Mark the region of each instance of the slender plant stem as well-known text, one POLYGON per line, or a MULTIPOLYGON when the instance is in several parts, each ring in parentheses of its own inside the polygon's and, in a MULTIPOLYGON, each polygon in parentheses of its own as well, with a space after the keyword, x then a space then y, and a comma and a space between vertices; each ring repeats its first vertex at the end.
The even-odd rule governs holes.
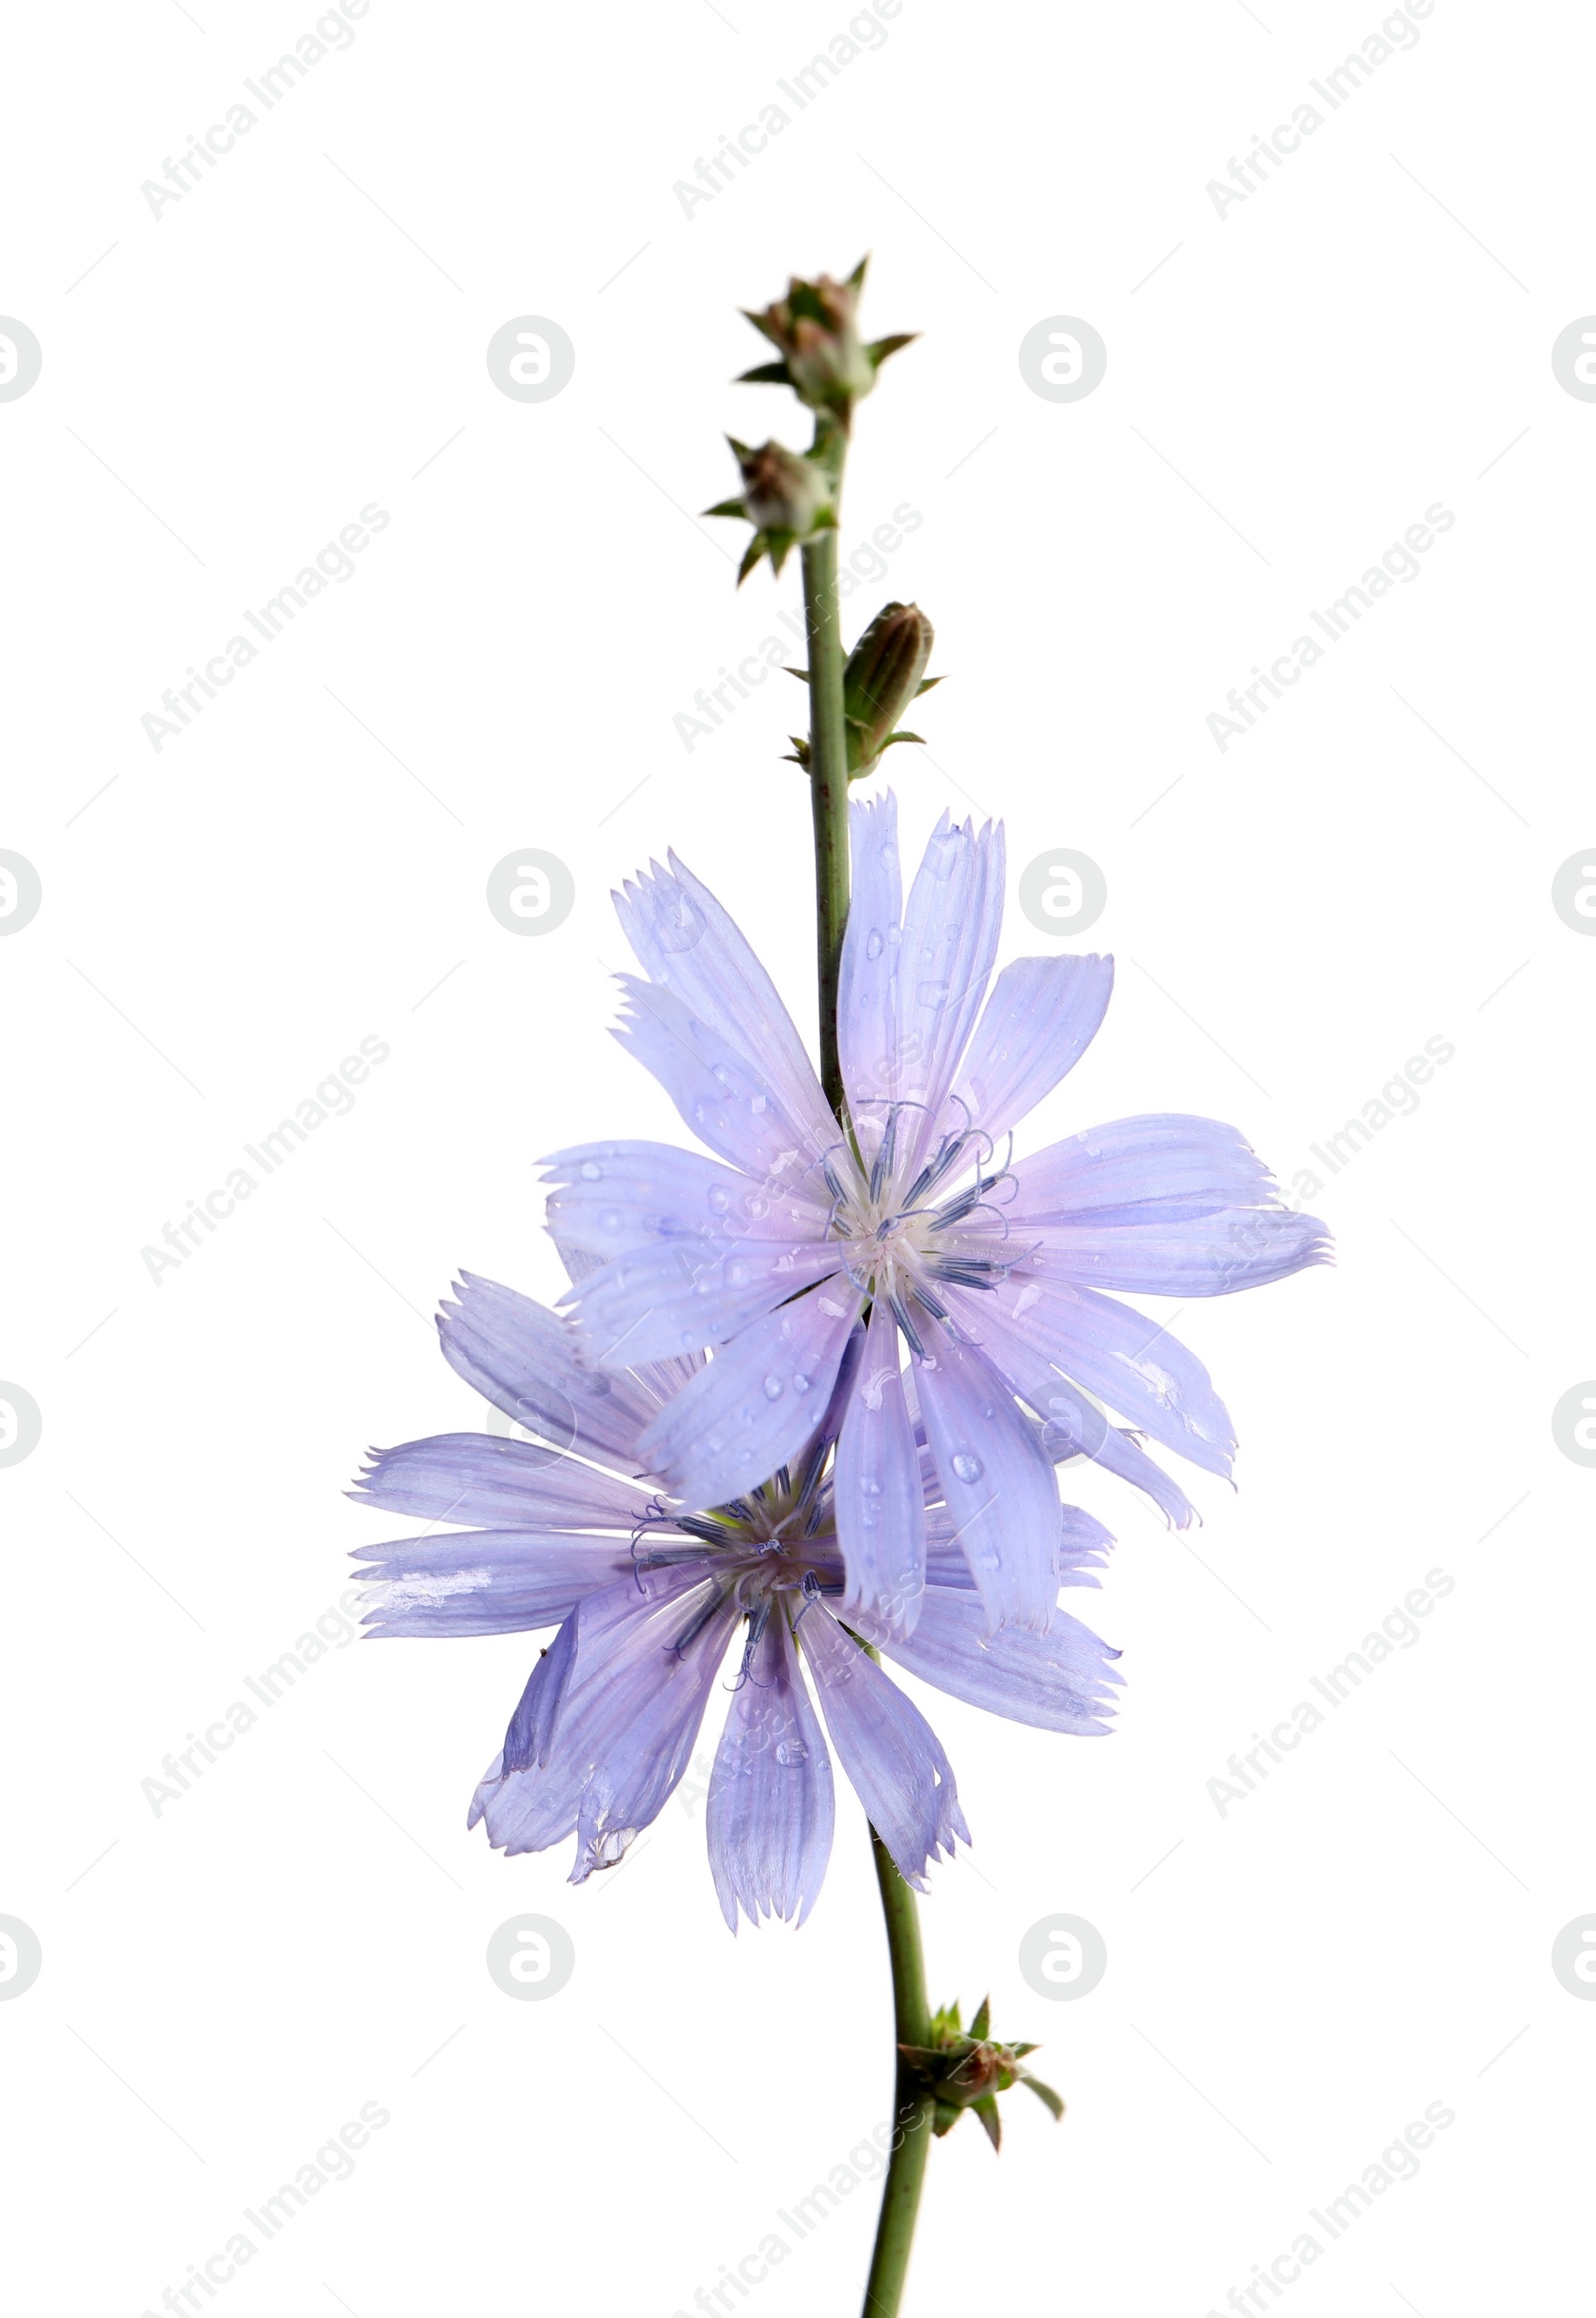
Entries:
MULTIPOLYGON (((877 2234, 863 2307, 863 2318, 897 2318, 901 2305, 931 2138, 934 2101, 916 2090, 900 2055, 897 2064, 893 2138, 877 2234)), ((931 2030, 916 1900, 873 1827, 871 1839, 887 1934, 893 1981, 895 2034, 898 2045, 927 2046, 931 2030)))
POLYGON ((837 1012, 840 961, 849 903, 847 739, 843 700, 844 665, 837 586, 837 532, 828 529, 801 550, 808 650, 810 706, 810 772, 815 859, 821 1073, 827 1103, 846 1126, 845 1098, 838 1055, 837 1012))
MULTIPOLYGON (((827 1101, 846 1129, 848 1122, 838 1051, 837 1010, 841 951, 849 907, 848 779, 843 656, 837 583, 837 533, 831 529, 801 549, 810 682, 810 771, 814 831, 820 1035, 823 1085, 827 1101)), ((864 2307, 864 2318, 898 2318, 930 2144, 934 2104, 909 2080, 898 2046, 928 2046, 931 2032, 921 1941, 914 1897, 873 1827, 871 1838, 888 1944, 894 2000, 895 2102, 893 2141, 864 2307)))

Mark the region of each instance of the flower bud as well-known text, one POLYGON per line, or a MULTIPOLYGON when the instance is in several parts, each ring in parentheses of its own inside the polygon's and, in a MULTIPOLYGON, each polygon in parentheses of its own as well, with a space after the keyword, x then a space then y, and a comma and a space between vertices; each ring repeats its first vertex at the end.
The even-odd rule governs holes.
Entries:
POLYGON ((966 2032, 961 2030, 958 2005, 940 2010, 931 2021, 931 2043, 925 2047, 899 2046, 902 2070, 916 2090, 934 2101, 933 2131, 938 2138, 948 2133, 967 2108, 976 2115, 995 2150, 1000 2149, 1001 2130, 996 2096, 1017 2084, 1026 2084, 1058 2120, 1064 2109, 1059 2097, 1020 2064, 1035 2047, 1032 2043, 999 2044, 989 2037, 990 2007, 985 1999, 966 2032))
POLYGON ((834 476, 818 459, 802 455, 773 440, 755 449, 727 437, 739 465, 744 490, 741 498, 724 501, 706 511, 710 516, 741 517, 755 527, 739 571, 739 583, 766 553, 778 575, 790 550, 836 524, 834 476))
POLYGON ((846 282, 823 275, 812 281, 792 276, 786 297, 759 313, 745 309, 746 316, 778 350, 781 360, 759 366, 744 375, 746 381, 788 384, 808 408, 835 418, 846 431, 854 402, 872 391, 880 363, 911 339, 903 334, 867 344, 860 339, 856 317, 867 264, 863 260, 846 282))
POLYGON ((894 729, 911 702, 939 679, 926 679, 925 670, 934 642, 933 624, 917 605, 892 602, 883 607, 859 639, 845 666, 844 709, 848 724, 848 763, 850 778, 861 777, 874 769, 886 747, 898 741, 918 741, 919 736, 894 729))

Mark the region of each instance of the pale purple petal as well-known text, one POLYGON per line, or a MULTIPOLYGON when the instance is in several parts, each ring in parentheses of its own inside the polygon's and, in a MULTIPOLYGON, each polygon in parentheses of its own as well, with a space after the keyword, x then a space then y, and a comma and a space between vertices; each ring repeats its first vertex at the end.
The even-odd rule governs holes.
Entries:
POLYGON ((878 798, 854 802, 850 808, 853 887, 840 966, 837 1041, 843 1078, 857 1130, 873 1149, 884 1122, 884 1106, 897 1095, 900 1075, 898 991, 902 904, 895 796, 889 791, 878 798))
POLYGON ((442 1348, 451 1366, 484 1397, 529 1431, 562 1450, 574 1446, 630 1474, 637 1468, 636 1441, 652 1412, 648 1399, 627 1382, 583 1364, 573 1325, 509 1288, 464 1272, 456 1286, 457 1304, 444 1303, 437 1320, 442 1348))
POLYGON ((705 1810, 710 1863, 726 1921, 736 1931, 739 1907, 754 1924, 767 1915, 804 1923, 819 1893, 832 1845, 835 1806, 831 1768, 823 1734, 800 1669, 785 1612, 776 1604, 751 1649, 733 1698, 712 1774, 705 1810))
POLYGON ((1076 1619, 1059 1609, 1044 1635, 1009 1626, 989 1634, 978 1600, 970 1593, 933 1585, 927 1589, 923 1613, 912 1637, 894 1636, 862 1619, 859 1629, 908 1672, 978 1708, 1044 1729, 1081 1735, 1105 1735, 1113 1703, 1109 1690, 1122 1680, 1111 1667, 1119 1655, 1076 1619))
POLYGON ((623 975, 628 1008, 612 1035, 658 1079, 693 1132, 717 1154, 747 1170, 772 1192, 803 1176, 818 1157, 837 1143, 839 1130, 831 1116, 794 1115, 785 1105, 758 1052, 750 1058, 695 1016, 673 992, 623 975))
POLYGON ((906 903, 898 976, 899 1093, 923 1108, 903 1127, 900 1150, 903 1163, 912 1167, 947 1127, 968 1124, 961 1112, 952 1122, 942 1116, 966 1044, 981 1008, 1000 929, 1003 896, 1004 843, 1001 825, 974 833, 971 825, 951 826, 946 813, 934 832, 906 903))
POLYGON ((907 1883, 924 1891, 924 1869, 937 1858, 953 1856, 955 1841, 971 1839, 959 1805, 953 1773, 938 1739, 918 1710, 833 1617, 819 1598, 807 1602, 796 1629, 802 1651, 813 1672, 834 1750, 870 1821, 907 1883))
POLYGON ((1182 1298, 1218 1296, 1269 1283, 1330 1259, 1330 1237, 1319 1219, 1279 1207, 1229 1208, 1185 1220, 1048 1226, 1027 1259, 1027 1269, 1050 1278, 1109 1289, 1182 1298))
POLYGON ((1195 1520, 1195 1509, 1177 1484, 1133 1441, 1113 1425, 1079 1387, 1059 1372, 1011 1315, 1016 1298, 1006 1298, 999 1292, 954 1298, 960 1322, 1009 1387, 1034 1410, 1043 1425, 1042 1447, 1056 1463, 1081 1453, 1148 1494, 1173 1526, 1182 1529, 1195 1520))
MULTIPOLYGON (((1105 1564, 1114 1538, 1104 1525, 1082 1509, 1064 1503, 1060 1509, 1059 1586, 1099 1588, 1101 1582, 1094 1572, 1105 1564)), ((953 1515, 941 1504, 927 1508, 927 1578, 929 1586, 974 1594, 974 1579, 955 1533, 953 1515)))
POLYGON ((672 853, 668 872, 655 864, 615 897, 617 911, 630 944, 653 983, 674 993, 706 1027, 766 1073, 789 1116, 824 1146, 836 1131, 811 1059, 771 980, 744 936, 716 899, 672 853))
POLYGON ((1012 1213, 1033 1224, 1177 1219, 1226 1206, 1267 1204, 1277 1196, 1271 1173, 1234 1127, 1187 1114, 1145 1114, 1121 1119, 1073 1135, 1014 1163, 1012 1213))
POLYGON ((582 1338, 595 1361, 604 1367, 624 1369, 636 1361, 658 1361, 728 1339, 799 1292, 839 1275, 836 1244, 818 1239, 793 1243, 745 1240, 720 1253, 708 1243, 673 1241, 643 1243, 568 1291, 582 1338))
POLYGON ((968 1107, 971 1118, 995 1144, 1027 1115, 1063 1078, 1083 1054, 1104 1018, 1113 983, 1113 960, 1107 956, 1028 957, 1009 964, 996 980, 955 1081, 955 1091, 968 1107))
POLYGON ((866 1609, 892 1631, 912 1632, 925 1579, 926 1522, 918 1452, 901 1374, 899 1331, 890 1311, 879 1300, 872 1308, 861 1360, 842 1427, 834 1470, 834 1504, 846 1575, 843 1609, 866 1609))
POLYGON ((371 1453, 371 1462, 349 1495, 383 1509, 430 1520, 497 1527, 632 1530, 643 1515, 647 1493, 580 1462, 575 1456, 557 1457, 540 1444, 462 1432, 434 1437, 371 1453))
POLYGON ((355 1549, 354 1558, 371 1566, 358 1572, 360 1583, 371 1588, 363 1623, 372 1636, 457 1636, 534 1630, 563 1622, 584 1595, 615 1583, 633 1567, 627 1539, 581 1535, 574 1532, 489 1529, 432 1537, 400 1539, 355 1549))
POLYGON ((478 1790, 493 1845, 514 1852, 544 1848, 575 1830, 580 1834, 574 1882, 622 1855, 627 1839, 657 1816, 687 1766, 713 1682, 739 1614, 722 1575, 701 1561, 632 1575, 584 1601, 574 1614, 574 1652, 551 1730, 537 1730, 536 1694, 522 1726, 511 1725, 524 1745, 536 1738, 548 1758, 517 1770, 509 1738, 492 1793, 478 1790))
POLYGON ((831 1283, 786 1303, 718 1348, 708 1365, 656 1417, 639 1445, 649 1467, 694 1506, 714 1507, 761 1483, 798 1454, 819 1427, 862 1297, 847 1283, 831 1283))
POLYGON ((1228 1477, 1236 1444, 1230 1418, 1200 1361, 1160 1324, 1102 1294, 1016 1271, 987 1296, 950 1288, 947 1301, 972 1334, 980 1337, 985 1304, 1021 1330, 1039 1355, 1151 1436, 1208 1470, 1228 1477))
POLYGON ((585 1145, 554 1154, 544 1162, 544 1181, 554 1186, 547 1203, 547 1224, 559 1244, 602 1263, 640 1247, 666 1240, 725 1253, 749 1238, 762 1243, 824 1237, 833 1197, 819 1175, 789 1188, 772 1197, 742 1170, 673 1147, 644 1141, 585 1145))
POLYGON ((916 1364, 914 1384, 948 1506, 992 1627, 1011 1623, 1046 1631, 1057 1593, 1061 1512, 1054 1469, 1040 1447, 1038 1429, 1017 1409, 1010 1391, 977 1349, 958 1342, 941 1326, 926 1332, 927 1358, 916 1364))

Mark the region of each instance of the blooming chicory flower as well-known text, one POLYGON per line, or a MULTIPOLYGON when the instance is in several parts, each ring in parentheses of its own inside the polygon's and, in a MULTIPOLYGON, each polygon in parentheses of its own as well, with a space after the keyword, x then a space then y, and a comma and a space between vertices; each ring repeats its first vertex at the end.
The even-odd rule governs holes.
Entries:
MULTIPOLYGON (((705 1816, 712 1869, 726 1919, 807 1916, 824 1878, 834 1827, 829 1742, 905 1880, 922 1889, 926 1866, 969 1838, 947 1757, 921 1713, 854 1638, 862 1633, 913 1674, 965 1701, 1039 1728, 1091 1736, 1104 1732, 1117 1653, 1061 1611, 1043 1636, 1010 1628, 991 1639, 929 1457, 906 1474, 923 1514, 926 1578, 912 1640, 861 1613, 838 1619, 844 1572, 835 1527, 835 1437, 861 1349, 858 1330, 829 1401, 790 1467, 707 1512, 654 1488, 638 1443, 684 1378, 702 1370, 696 1358, 612 1373, 585 1365, 572 1324, 507 1288, 467 1275, 438 1319, 445 1357, 493 1405, 552 1444, 480 1434, 449 1434, 374 1453, 356 1496, 390 1511, 481 1527, 358 1548, 375 1601, 364 1622, 375 1635, 475 1635, 559 1628, 537 1662, 469 1814, 508 1854, 542 1849, 577 1834, 573 1883, 615 1863, 666 1803, 688 1767, 717 1673, 732 1669, 730 1708, 709 1784, 705 1816)), ((1098 1521, 1055 1502, 1058 1583, 1089 1586, 1111 1540, 1098 1521)))
POLYGON ((597 1266, 567 1294, 598 1366, 714 1352, 640 1434, 638 1455, 684 1502, 717 1506, 798 1456, 868 1307, 864 1355, 844 1394, 833 1490, 847 1617, 911 1635, 929 1572, 925 1503, 914 1481, 923 1436, 991 1631, 1049 1628, 1058 1579, 1058 1497, 1050 1459, 1083 1453, 1145 1490, 1178 1526, 1193 1518, 1189 1500, 1099 1402, 1155 1441, 1219 1475, 1229 1474, 1235 1434, 1203 1366, 1172 1336, 1104 1290, 1194 1297, 1261 1285, 1326 1257, 1323 1225, 1282 1205, 1269 1173, 1233 1127, 1168 1113, 1118 1120, 1010 1164, 996 1158, 999 1141, 1077 1062, 1104 1017, 1113 961, 1092 955, 1018 959, 989 988, 1005 880, 1002 830, 940 822, 904 904, 892 796, 852 806, 853 896, 841 965, 838 1035, 849 1127, 832 1116, 798 1032, 744 938, 713 896, 674 859, 630 884, 616 906, 648 980, 623 977, 631 1009, 617 1034, 659 1079, 716 1160, 648 1142, 594 1143, 549 1161, 551 1230, 597 1266))

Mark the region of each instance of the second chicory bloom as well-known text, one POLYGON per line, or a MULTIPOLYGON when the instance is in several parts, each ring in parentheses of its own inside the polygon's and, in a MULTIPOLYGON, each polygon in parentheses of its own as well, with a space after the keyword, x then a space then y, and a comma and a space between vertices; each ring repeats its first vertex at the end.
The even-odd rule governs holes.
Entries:
POLYGON ((892 796, 852 807, 853 895, 841 966, 838 1031, 849 1131, 832 1116, 798 1032, 745 939, 710 893, 677 862, 640 877, 616 903, 648 981, 624 978, 631 1011, 617 1034, 655 1074, 717 1161, 646 1141, 586 1145, 551 1159, 550 1228, 598 1266, 570 1295, 594 1359, 608 1367, 713 1349, 710 1360, 654 1418, 638 1445, 648 1467, 695 1505, 729 1501, 795 1457, 828 1399, 860 1316, 869 1326, 837 1441, 834 1516, 847 1579, 842 1608, 910 1633, 925 1584, 927 1534, 918 1460, 929 1454, 989 1625, 1048 1629, 1059 1579, 1056 1459, 1083 1452, 1148 1492, 1177 1524, 1193 1517, 1187 1498, 1097 1403, 1116 1409, 1140 1432, 1217 1474, 1229 1474, 1235 1434, 1204 1368, 1168 1332, 1103 1291, 1208 1296, 1273 1281, 1325 1257, 1324 1227, 1282 1206, 1267 1170, 1232 1127, 1168 1113, 1119 1120, 1007 1165, 998 1146, 1078 1060, 1104 1017, 1113 961, 1093 955, 1019 959, 988 985, 1000 927, 1004 878, 1003 831, 939 823, 905 902, 892 796))

